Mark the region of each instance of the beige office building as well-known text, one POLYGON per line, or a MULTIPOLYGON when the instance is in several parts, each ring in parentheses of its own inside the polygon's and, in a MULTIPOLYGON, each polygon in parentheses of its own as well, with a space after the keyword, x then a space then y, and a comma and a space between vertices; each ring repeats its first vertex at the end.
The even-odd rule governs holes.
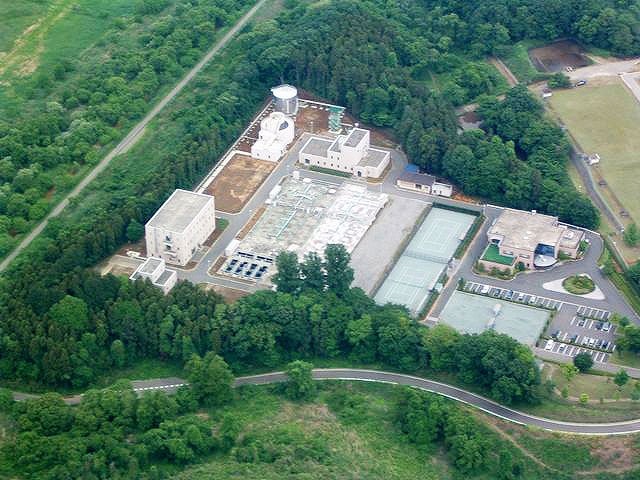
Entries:
POLYGON ((148 257, 155 257, 163 259, 166 263, 185 266, 216 228, 214 196, 177 189, 160 208, 145 226, 145 234, 148 257))
POLYGON ((561 253, 575 259, 578 255, 580 243, 584 238, 584 232, 559 223, 557 217, 526 211, 505 209, 488 231, 489 246, 481 260, 488 267, 502 267, 508 264, 505 260, 512 259, 511 266, 515 266, 520 262, 528 269, 549 267, 557 262, 558 257, 561 253))

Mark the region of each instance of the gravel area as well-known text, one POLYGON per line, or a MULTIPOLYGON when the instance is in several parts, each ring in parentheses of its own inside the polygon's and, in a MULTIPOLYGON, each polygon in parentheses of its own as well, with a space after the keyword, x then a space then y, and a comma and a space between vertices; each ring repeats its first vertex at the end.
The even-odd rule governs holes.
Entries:
POLYGON ((389 201, 352 253, 352 265, 355 271, 354 285, 363 289, 367 294, 371 294, 373 289, 377 287, 384 275, 393 265, 393 261, 397 253, 399 253, 404 241, 411 232, 421 215, 428 205, 427 202, 405 198, 390 194, 389 201))

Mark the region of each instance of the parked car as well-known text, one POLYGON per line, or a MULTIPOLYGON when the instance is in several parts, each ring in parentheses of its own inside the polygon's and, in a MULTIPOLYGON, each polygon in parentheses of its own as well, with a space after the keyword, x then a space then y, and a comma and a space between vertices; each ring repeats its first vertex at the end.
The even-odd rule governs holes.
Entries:
POLYGON ((613 325, 609 322, 605 322, 602 326, 602 330, 606 332, 609 332, 611 330, 612 326, 613 325))
POLYGON ((595 345, 596 340, 595 338, 591 338, 588 343, 589 347, 594 347, 595 345))
POLYGON ((552 340, 550 339, 546 341, 545 350, 548 351, 552 350, 552 349, 555 344, 556 343, 552 340))
POLYGON ((488 285, 484 285, 481 289, 480 293, 483 294, 487 294, 489 291, 491 287, 488 285))
POLYGON ((531 304, 532 305, 536 303, 537 299, 537 297, 535 296, 531 296, 529 300, 529 304, 531 304))
POLYGON ((585 80, 578 80, 580 81, 576 82, 574 86, 576 87, 583 86, 587 84, 587 81, 585 80))
POLYGON ((551 338, 557 339, 560 333, 560 330, 557 330, 553 332, 551 336, 553 337, 551 338))
POLYGON ((570 341, 571 343, 575 343, 577 340, 579 335, 578 334, 574 334, 571 338, 570 341))
POLYGON ((523 301, 525 297, 525 293, 520 293, 518 297, 518 301, 522 302, 523 301))

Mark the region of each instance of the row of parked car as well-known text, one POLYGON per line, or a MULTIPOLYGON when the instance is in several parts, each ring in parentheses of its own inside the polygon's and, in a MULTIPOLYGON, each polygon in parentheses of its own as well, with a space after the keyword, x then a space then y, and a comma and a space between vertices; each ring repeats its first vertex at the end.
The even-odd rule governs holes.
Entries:
POLYGON ((267 271, 268 267, 264 265, 260 266, 256 263, 251 263, 250 265, 248 261, 243 261, 241 262, 237 259, 232 259, 229 263, 225 269, 225 273, 233 275, 241 276, 245 278, 249 278, 260 279, 267 271))

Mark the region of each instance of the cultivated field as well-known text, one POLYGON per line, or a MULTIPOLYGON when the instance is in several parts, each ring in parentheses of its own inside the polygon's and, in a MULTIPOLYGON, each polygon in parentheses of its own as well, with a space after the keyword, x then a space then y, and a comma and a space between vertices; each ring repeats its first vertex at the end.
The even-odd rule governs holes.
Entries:
MULTIPOLYGON (((566 125, 572 135, 586 153, 597 153, 602 157, 599 166, 592 167, 597 179, 600 175, 607 184, 613 199, 618 201, 636 222, 640 221, 640 202, 638 202, 638 187, 637 176, 640 172, 640 137, 637 133, 640 122, 640 104, 617 78, 614 83, 597 86, 588 86, 556 92, 550 100, 552 107, 566 125)), ((617 210, 621 209, 616 205, 612 205, 617 210)))
POLYGON ((245 205, 276 166, 276 162, 258 160, 246 155, 235 154, 232 158, 206 189, 204 193, 215 196, 216 209, 228 213, 239 213, 245 205))

